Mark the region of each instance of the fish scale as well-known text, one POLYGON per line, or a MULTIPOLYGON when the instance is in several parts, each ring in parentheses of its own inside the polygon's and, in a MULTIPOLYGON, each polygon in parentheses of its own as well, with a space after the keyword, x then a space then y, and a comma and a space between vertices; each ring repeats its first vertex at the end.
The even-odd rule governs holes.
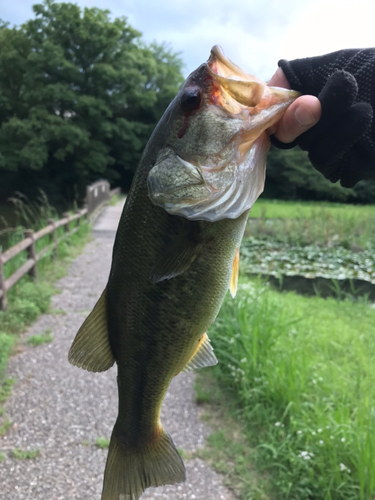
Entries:
POLYGON ((160 419, 161 404, 171 381, 180 371, 217 364, 206 333, 216 316, 229 286, 234 296, 237 282, 239 250, 250 208, 263 188, 266 156, 270 144, 265 129, 277 120, 297 95, 291 91, 269 88, 262 82, 244 73, 224 56, 218 47, 214 47, 209 60, 190 75, 182 88, 163 116, 148 143, 136 172, 121 218, 114 246, 112 265, 107 286, 93 311, 84 322, 71 347, 69 359, 73 364, 92 371, 104 371, 116 362, 118 369, 119 414, 111 436, 104 478, 102 500, 137 500, 147 487, 180 482, 185 479, 185 468, 171 438, 163 428, 160 419))

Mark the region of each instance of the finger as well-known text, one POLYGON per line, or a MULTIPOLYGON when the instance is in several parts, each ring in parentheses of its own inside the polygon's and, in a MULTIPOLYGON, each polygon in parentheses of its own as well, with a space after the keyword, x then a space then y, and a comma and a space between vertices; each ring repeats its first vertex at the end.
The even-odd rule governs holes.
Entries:
POLYGON ((281 87, 283 88, 290 89, 290 86, 284 74, 283 70, 279 67, 271 78, 268 82, 268 85, 271 86, 281 87))
MULTIPOLYGON (((358 141, 368 129, 371 124, 373 115, 371 106, 367 103, 361 102, 355 104, 348 109, 339 117, 339 121, 330 128, 329 133, 319 135, 319 142, 313 144, 309 151, 309 158, 313 165, 319 170, 323 172, 326 177, 331 179, 330 175, 336 168, 334 164, 335 160, 340 159, 346 151, 350 149, 352 145, 358 141)), ((359 160, 359 164, 363 163, 359 160)))
POLYGON ((286 143, 292 142, 301 134, 305 132, 319 121, 321 114, 321 105, 319 101, 315 96, 300 96, 295 102, 291 104, 281 119, 277 124, 266 131, 270 134, 274 133, 276 138, 280 141, 286 143))

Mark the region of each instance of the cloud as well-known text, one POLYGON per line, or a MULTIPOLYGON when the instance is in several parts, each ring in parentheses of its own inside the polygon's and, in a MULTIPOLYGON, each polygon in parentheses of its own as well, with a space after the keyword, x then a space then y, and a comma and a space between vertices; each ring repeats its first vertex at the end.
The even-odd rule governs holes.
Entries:
MULTIPOLYGON (((290 59, 320 54, 348 47, 375 46, 375 33, 372 26, 375 12, 375 7, 367 0, 356 0, 355 5, 349 0, 249 0, 141 0, 74 0, 82 7, 96 7, 110 10, 114 17, 126 16, 131 25, 142 32, 146 41, 170 42, 172 49, 181 52, 186 65, 186 76, 207 59, 212 46, 218 44, 222 46, 227 56, 244 69, 262 79, 268 79, 273 73, 280 58, 290 59)), ((19 0, 2 4, 1 15, 3 19, 19 24, 32 17, 31 5, 36 2, 32 0, 19 0)))

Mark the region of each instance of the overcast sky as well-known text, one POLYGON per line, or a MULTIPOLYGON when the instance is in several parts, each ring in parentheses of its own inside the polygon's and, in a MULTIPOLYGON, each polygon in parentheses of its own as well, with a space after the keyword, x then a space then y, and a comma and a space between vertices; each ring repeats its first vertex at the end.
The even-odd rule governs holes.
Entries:
MULTIPOLYGON (((76 3, 82 7, 96 7, 109 9, 115 17, 126 16, 133 27, 141 31, 146 41, 169 42, 174 50, 180 52, 186 66, 185 71, 186 76, 208 58, 211 47, 216 44, 221 45, 228 56, 246 71, 263 79, 270 79, 280 58, 290 59, 318 55, 343 48, 366 47, 375 46, 375 32, 374 28, 375 4, 372 0, 188 0, 77 0, 76 3)), ((20 24, 33 16, 31 6, 37 1, 29 0, 0 0, 0 18, 13 24, 20 24)))

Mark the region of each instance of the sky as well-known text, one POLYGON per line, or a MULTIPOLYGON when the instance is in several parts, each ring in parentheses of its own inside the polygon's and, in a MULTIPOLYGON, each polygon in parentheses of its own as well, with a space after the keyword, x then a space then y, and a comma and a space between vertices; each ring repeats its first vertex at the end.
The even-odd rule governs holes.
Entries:
MULTIPOLYGON (((114 17, 126 16, 132 26, 143 33, 143 39, 147 42, 168 42, 174 51, 180 52, 185 65, 185 77, 208 58, 211 47, 216 44, 221 45, 226 55, 244 70, 264 80, 268 80, 277 68, 277 61, 282 58, 291 60, 296 58, 319 55, 344 48, 375 47, 375 31, 373 25, 375 14, 375 2, 370 0, 109 0, 75 0, 80 7, 95 7, 109 9, 114 17)), ((31 7, 37 0, 0 0, 0 19, 18 25, 34 16, 31 7)))

